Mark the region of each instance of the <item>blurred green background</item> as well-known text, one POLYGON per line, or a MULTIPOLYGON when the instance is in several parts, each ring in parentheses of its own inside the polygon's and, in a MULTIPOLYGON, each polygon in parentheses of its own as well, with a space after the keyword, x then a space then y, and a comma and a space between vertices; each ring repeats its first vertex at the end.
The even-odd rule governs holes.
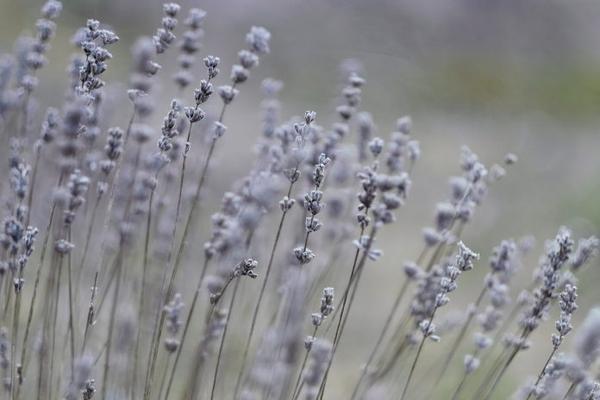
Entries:
MULTIPOLYGON (((359 61, 366 79, 362 107, 373 114, 380 136, 387 137, 397 117, 410 113, 414 122, 414 137, 420 140, 424 156, 415 170, 413 192, 397 223, 378 243, 388 256, 370 268, 357 302, 356 315, 348 340, 359 343, 379 326, 403 274, 396 261, 417 257, 421 227, 431 223, 435 203, 447 195, 447 176, 457 172, 459 147, 467 143, 487 163, 500 162, 508 151, 519 155, 519 163, 494 187, 465 234, 465 242, 482 254, 481 268, 462 282, 449 309, 472 300, 483 277, 492 246, 505 238, 534 234, 539 242, 522 275, 527 279, 543 248, 543 241, 553 236, 560 225, 570 226, 578 237, 600 232, 600 2, 592 0, 561 1, 395 0, 210 0, 183 2, 182 16, 192 6, 207 10, 203 55, 212 54, 221 57, 225 76, 243 42, 244 33, 253 25, 265 25, 273 34, 271 54, 261 58, 261 67, 254 70, 228 117, 229 130, 218 158, 227 170, 227 179, 211 182, 210 195, 217 199, 251 162, 252 154, 244 150, 258 137, 260 129, 260 81, 267 76, 283 80, 283 116, 301 114, 306 109, 316 109, 321 126, 333 121, 340 62, 351 57, 359 61), (373 312, 373 304, 383 304, 381 313, 373 312), (236 163, 224 162, 235 153, 236 163)), ((69 54, 75 51, 68 39, 87 18, 95 18, 113 27, 122 40, 110 50, 115 54, 105 78, 123 104, 130 61, 129 48, 138 35, 151 35, 161 21, 161 2, 146 0, 63 0, 64 10, 48 56, 51 63, 41 71, 37 96, 44 105, 60 105, 64 91, 69 54)), ((32 32, 42 1, 0 0, 0 51, 10 51, 18 34, 32 32)), ((160 101, 155 117, 161 119, 173 94, 170 78, 176 64, 174 50, 162 62, 160 101)), ((539 332, 535 352, 541 359, 530 358, 514 367, 513 374, 536 371, 550 344, 551 322, 539 332)), ((581 284, 581 311, 600 301, 596 287, 600 280, 597 262, 586 274, 581 284)), ((341 359, 356 367, 370 347, 340 354, 341 359)), ((356 375, 357 368, 348 368, 348 375, 356 375)), ((116 117, 125 124, 126 115, 116 117)))

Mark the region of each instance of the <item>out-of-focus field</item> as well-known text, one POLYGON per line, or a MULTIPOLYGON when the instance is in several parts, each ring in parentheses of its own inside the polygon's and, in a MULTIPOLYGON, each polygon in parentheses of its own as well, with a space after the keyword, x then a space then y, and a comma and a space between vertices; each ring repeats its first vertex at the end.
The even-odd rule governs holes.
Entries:
MULTIPOLYGON (((398 260, 416 258, 421 243, 420 229, 432 221, 434 204, 447 195, 446 177, 458 171, 459 146, 467 144, 488 163, 502 160, 506 152, 514 152, 520 159, 503 181, 494 186, 465 233, 465 242, 482 254, 479 271, 464 278, 446 311, 462 308, 477 295, 492 247, 505 238, 533 234, 539 240, 522 273, 527 280, 546 239, 553 237, 559 224, 571 227, 579 237, 600 233, 600 66, 600 2, 590 1, 502 1, 292 0, 210 0, 182 3, 207 10, 203 55, 213 54, 222 58, 225 72, 243 44, 243 36, 251 25, 265 25, 273 34, 271 54, 264 57, 232 109, 218 159, 228 178, 210 182, 207 196, 216 200, 249 165, 252 155, 247 149, 260 133, 260 80, 269 76, 285 82, 281 96, 284 117, 309 109, 317 111, 321 126, 330 123, 337 93, 339 64, 350 57, 360 62, 366 79, 362 107, 373 114, 380 136, 387 137, 397 117, 410 113, 414 122, 414 137, 422 142, 423 157, 415 171, 411 196, 399 219, 377 244, 392 256, 368 267, 345 341, 356 344, 339 353, 339 365, 348 365, 347 378, 354 377, 369 348, 361 344, 380 327, 403 274, 398 260)), ((111 49, 114 55, 105 79, 123 102, 130 61, 129 47, 140 32, 151 35, 160 20, 160 3, 154 0, 107 0, 85 1, 64 0, 64 10, 49 55, 50 64, 41 71, 37 96, 44 105, 60 105, 67 80, 65 70, 71 51, 70 36, 91 17, 111 25, 123 40, 111 49)), ((17 34, 32 29, 40 3, 34 0, 0 0, 0 51, 9 51, 17 34)), ((597 286, 600 282, 598 261, 580 279, 581 310, 600 302, 597 286)), ((161 103, 155 114, 157 127, 173 95, 169 77, 177 63, 174 58, 163 63, 161 103)), ((548 352, 537 347, 538 359, 523 357, 510 373, 537 370, 548 352)), ((551 320, 534 337, 536 345, 550 347, 551 320)), ((332 384, 342 386, 345 377, 337 373, 332 384)), ((436 349, 433 344, 425 354, 434 358, 436 349)), ((125 126, 127 115, 119 116, 125 126)))

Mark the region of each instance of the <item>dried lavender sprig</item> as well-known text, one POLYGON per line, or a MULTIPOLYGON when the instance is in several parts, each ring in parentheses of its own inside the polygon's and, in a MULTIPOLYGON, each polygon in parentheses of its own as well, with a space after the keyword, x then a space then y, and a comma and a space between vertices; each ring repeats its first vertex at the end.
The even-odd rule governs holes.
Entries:
MULTIPOLYGON (((189 124, 183 157, 182 166, 179 183, 179 189, 176 208, 175 219, 172 230, 172 238, 167 257, 167 267, 171 264, 172 251, 176 236, 178 223, 180 219, 181 209, 181 204, 186 171, 186 164, 188 153, 191 147, 190 141, 193 124, 203 119, 206 114, 200 109, 200 105, 208 101, 213 91, 211 80, 216 77, 219 71, 218 66, 220 61, 218 57, 209 56, 204 59, 205 66, 207 69, 208 75, 206 80, 202 80, 199 88, 195 90, 195 107, 188 107, 185 111, 189 124)), ((159 343, 162 332, 163 317, 160 312, 158 317, 151 345, 151 364, 150 371, 146 378, 145 389, 145 393, 149 391, 149 382, 152 378, 153 371, 159 343)), ((190 213, 185 225, 182 241, 174 263, 166 289, 166 296, 168 296, 172 290, 181 262, 182 248, 185 242, 189 228, 192 214, 190 213)), ((197 202, 197 199, 193 199, 192 210, 197 202)), ((199 189, 197 192, 199 198, 199 189)))
POLYGON ((475 253, 459 241, 455 264, 448 266, 444 276, 440 281, 440 289, 435 298, 435 303, 429 319, 423 320, 419 325, 419 329, 422 334, 422 338, 417 349, 416 355, 411 365, 406 383, 405 382, 400 400, 403 400, 408 392, 413 374, 416 368, 417 363, 425 342, 428 337, 435 341, 439 341, 439 337, 435 336, 435 327, 433 324, 434 317, 438 309, 446 304, 449 300, 447 295, 456 289, 456 282, 461 273, 473 269, 473 261, 479 259, 479 255, 475 253))
POLYGON ((483 385, 482 393, 485 391, 484 399, 489 399, 510 365, 516 356, 526 345, 527 340, 532 331, 536 329, 544 316, 545 316, 559 282, 559 272, 568 260, 573 248, 573 242, 571 239, 569 231, 563 228, 559 232, 554 241, 547 250, 545 258, 541 266, 541 273, 544 275, 542 281, 534 293, 535 299, 532 305, 524 314, 520 321, 521 331, 514 343, 509 346, 513 348, 502 365, 495 378, 491 380, 492 384, 488 388, 483 385))
POLYGON ((517 249, 515 241, 503 241, 500 245, 494 248, 490 263, 491 270, 484 279, 484 283, 483 287, 468 313, 467 318, 463 324, 459 333, 450 348, 450 352, 446 356, 439 374, 435 382, 439 382, 452 360, 465 336, 468 329, 484 297, 488 290, 493 284, 491 281, 496 278, 496 274, 502 274, 509 275, 513 273, 515 260, 514 259, 517 254, 517 249))
POLYGON ((538 397, 537 393, 539 389, 538 386, 542 380, 547 374, 547 368, 553 359, 565 336, 572 330, 571 319, 574 312, 578 307, 576 303, 577 295, 577 287, 567 284, 559 296, 560 316, 555 325, 558 334, 553 334, 552 339, 553 349, 541 370, 533 386, 527 395, 526 400, 529 400, 534 393, 536 397, 538 397))
MULTIPOLYGON (((258 63, 258 56, 269 52, 269 46, 270 34, 265 28, 259 27, 252 27, 251 31, 246 35, 246 40, 251 49, 240 56, 240 65, 233 65, 231 74, 232 86, 220 86, 217 91, 223 102, 222 108, 217 121, 214 123, 211 142, 200 174, 198 183, 196 187, 196 191, 192 200, 192 206, 185 224, 180 245, 176 253, 175 259, 169 284, 166 288, 167 295, 171 290, 174 283, 176 273, 179 268, 192 221, 195 215, 201 192, 205 182, 208 170, 218 139, 224 135, 227 129, 223 122, 224 117, 227 106, 233 101, 238 92, 236 86, 246 80, 249 74, 249 68, 256 66, 258 63), (246 57, 250 59, 250 64, 245 61, 246 57)), ((157 350, 157 346, 153 345, 149 375, 153 374, 157 350)), ((171 264, 172 249, 168 251, 167 265, 171 264)), ((215 61, 208 58, 204 61, 211 72, 209 65, 215 61)), ((159 333, 161 328, 163 319, 161 315, 159 323, 159 333)), ((147 382, 145 392, 149 391, 147 382)), ((218 71, 215 65, 213 70, 218 71)))
MULTIPOLYGON (((417 264, 420 264, 429 249, 435 249, 424 269, 428 273, 442 256, 450 250, 449 246, 444 252, 450 238, 459 238, 465 225, 470 219, 476 205, 480 203, 487 190, 487 186, 497 180, 503 173, 502 167, 495 165, 490 169, 502 171, 488 174, 486 169, 478 160, 478 156, 464 146, 461 150, 461 167, 463 171, 463 176, 450 179, 452 191, 452 203, 439 203, 436 213, 436 229, 428 228, 424 229, 424 237, 425 245, 417 260, 417 264), (458 221, 456 229, 452 231, 458 221)), ((397 340, 396 350, 391 353, 395 356, 389 358, 387 365, 383 369, 386 373, 391 370, 391 363, 407 348, 406 341, 401 339, 406 321, 411 317, 404 314, 394 334, 391 336, 393 341, 397 340)), ((405 281, 394 304, 400 304, 402 298, 406 292, 406 287, 410 282, 405 281)), ((407 147, 412 148, 411 142, 405 139, 401 140, 402 135, 398 135, 396 146, 402 147, 405 142, 407 147)), ((398 132, 406 131, 410 121, 406 120, 404 124, 398 122, 398 132)), ((411 268, 406 272, 409 278, 420 269, 411 268)), ((408 152, 410 160, 412 158, 411 154, 418 154, 418 148, 408 152)), ((392 319, 396 309, 392 309, 388 317, 388 321, 392 319)), ((388 165, 397 165, 399 162, 391 162, 388 158, 388 165)), ((391 155, 397 153, 392 148, 391 155)))
POLYGON ((180 90, 184 90, 190 83, 193 79, 193 75, 190 72, 194 62, 195 54, 201 47, 201 40, 204 34, 202 27, 203 21, 206 16, 206 12, 198 8, 190 9, 187 17, 184 22, 187 27, 187 31, 183 32, 179 47, 181 53, 178 58, 179 69, 172 78, 178 86, 180 90))
MULTIPOLYGON (((226 110, 228 105, 234 100, 238 93, 236 86, 246 81, 249 75, 249 69, 258 65, 258 59, 259 55, 269 53, 269 47, 270 34, 265 28, 259 27, 252 27, 251 31, 246 35, 246 41, 251 49, 240 54, 240 65, 235 64, 232 68, 231 78, 232 86, 219 86, 218 93, 223 102, 222 107, 217 120, 213 125, 211 142, 201 170, 195 193, 192 199, 192 205, 184 227, 181 241, 176 254, 173 271, 177 271, 181 262, 184 248, 187 242, 187 237, 191 226, 191 222, 194 218, 202 189, 206 180, 207 173, 213 156, 218 139, 226 133, 227 128, 223 123, 226 110)), ((219 62, 218 58, 210 56, 204 59, 205 65, 209 71, 209 76, 215 77, 219 71, 217 67, 219 62)), ((169 251, 169 265, 170 261, 172 251, 169 251)), ((202 90, 198 94, 203 95, 202 90)), ((169 288, 166 292, 170 292, 169 288)))
MULTIPOLYGON (((280 218, 271 249, 263 280, 257 301, 254 307, 248 335, 244 348, 240 371, 239 371, 234 392, 234 397, 238 395, 243 378, 246 372, 247 362, 250 346, 253 338, 260 309, 269 279, 278 246, 285 221, 288 213, 295 203, 292 194, 294 186, 300 177, 301 173, 299 168, 303 158, 298 158, 294 167, 288 170, 284 170, 284 174, 289 181, 287 192, 279 204, 282 213, 280 218)), ((306 111, 304 117, 304 124, 295 126, 296 135, 296 141, 298 144, 297 152, 300 153, 305 144, 306 139, 317 114, 313 111, 306 111)))
MULTIPOLYGON (((376 235, 382 226, 394 222, 395 218, 394 211, 402 205, 407 197, 411 183, 408 174, 404 173, 390 176, 376 173, 378 164, 374 162, 373 169, 367 168, 360 176, 365 193, 369 193, 367 189, 373 193, 363 198, 369 199, 367 204, 371 211, 373 220, 371 229, 368 235, 361 237, 354 243, 362 253, 360 259, 351 273, 350 278, 343 295, 342 306, 347 300, 349 293, 348 311, 345 315, 341 315, 337 325, 334 337, 332 354, 319 392, 319 400, 323 399, 327 377, 348 319, 349 312, 354 300, 358 283, 367 260, 377 260, 382 252, 373 248, 376 235), (375 192, 379 193, 378 202, 374 204, 375 192)), ((358 216, 360 225, 366 227, 371 219, 358 216)), ((367 209, 365 202, 361 200, 360 210, 367 209)), ((359 200, 363 197, 359 196, 359 200)))
POLYGON ((45 65, 47 61, 45 54, 48 49, 48 44, 54 35, 56 28, 55 20, 59 17, 62 10, 62 3, 55 0, 48 0, 41 8, 42 18, 37 21, 36 26, 37 34, 26 55, 25 70, 20 80, 19 84, 20 88, 24 93, 24 97, 22 101, 21 118, 21 122, 19 132, 19 137, 23 138, 27 133, 27 127, 29 120, 29 110, 31 94, 37 85, 38 81, 35 75, 37 71, 45 65))
MULTIPOLYGON (((254 271, 258 264, 256 260, 250 258, 240 261, 230 272, 225 281, 212 288, 209 296, 210 306, 206 318, 206 323, 203 336, 198 348, 198 354, 195 360, 194 368, 191 370, 193 379, 189 380, 185 393, 192 398, 197 398, 199 394, 199 383, 202 379, 204 372, 204 365, 209 351, 208 347, 212 341, 218 337, 212 330, 211 325, 218 309, 217 308, 227 289, 234 280, 239 277, 245 276, 255 279, 257 276, 254 271)), ((224 320, 221 324, 222 330, 226 329, 228 319, 226 315, 224 320)), ((214 396, 214 376, 213 379, 213 387, 211 390, 214 396)), ((240 280, 236 279, 236 286, 240 280)))
POLYGON ((318 332, 318 329, 326 318, 334 311, 334 287, 328 287, 323 289, 320 308, 319 312, 311 314, 311 322, 314 328, 311 336, 308 336, 305 340, 305 347, 306 349, 305 356, 301 365, 296 382, 292 391, 292 400, 297 400, 300 395, 304 381, 302 380, 307 362, 316 340, 316 336, 318 332))

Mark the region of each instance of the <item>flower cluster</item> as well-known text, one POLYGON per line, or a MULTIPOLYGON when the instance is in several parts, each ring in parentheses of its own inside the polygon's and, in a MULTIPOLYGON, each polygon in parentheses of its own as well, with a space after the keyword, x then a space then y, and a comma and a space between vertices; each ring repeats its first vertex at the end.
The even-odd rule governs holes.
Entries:
POLYGON ((201 40, 204 34, 202 26, 206 13, 203 9, 193 8, 189 10, 187 18, 183 21, 188 29, 182 34, 179 46, 181 53, 178 58, 179 69, 173 77, 174 80, 181 90, 186 88, 194 78, 190 70, 195 62, 194 56, 201 46, 201 40))
POLYGON ((181 6, 175 3, 167 3, 163 5, 163 10, 165 14, 161 21, 162 27, 158 29, 153 37, 156 53, 160 54, 165 52, 175 40, 176 36, 172 33, 178 22, 176 18, 181 6))
POLYGON ((176 293, 170 303, 169 303, 163 308, 166 315, 166 329, 169 334, 169 336, 165 338, 164 344, 167 351, 171 353, 175 352, 180 344, 177 335, 181 326, 181 311, 184 306, 180 294, 176 293))
POLYGON ((115 33, 108 29, 100 29, 100 22, 96 20, 91 19, 87 21, 86 26, 75 40, 84 52, 85 60, 79 71, 79 77, 84 93, 89 93, 104 86, 106 84, 98 77, 106 71, 107 67, 107 61, 112 58, 112 54, 104 47, 115 43, 120 39, 115 33))
POLYGON ((62 10, 62 3, 55 0, 49 0, 41 7, 42 18, 36 22, 36 37, 30 44, 25 59, 26 72, 20 78, 20 87, 26 92, 32 92, 39 82, 35 75, 36 71, 43 67, 47 61, 45 55, 48 50, 50 41, 54 35, 56 28, 55 20, 59 17, 62 10))
POLYGON ((527 332, 531 332, 538 326, 540 322, 546 315, 552 299, 555 297, 555 291, 559 283, 561 269, 568 260, 573 248, 573 242, 569 231, 563 228, 558 233, 554 241, 550 244, 540 267, 542 277, 542 281, 534 293, 534 301, 530 308, 526 310, 520 321, 520 326, 527 332))

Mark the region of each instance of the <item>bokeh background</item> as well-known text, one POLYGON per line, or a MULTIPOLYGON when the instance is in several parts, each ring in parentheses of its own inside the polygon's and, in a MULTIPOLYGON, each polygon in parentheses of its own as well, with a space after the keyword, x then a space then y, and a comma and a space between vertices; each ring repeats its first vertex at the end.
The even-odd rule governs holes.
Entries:
MULTIPOLYGON (((263 25, 273 32, 271 54, 261 58, 261 65, 252 74, 228 116, 229 129, 217 158, 225 172, 220 180, 210 182, 208 196, 217 199, 251 165, 253 153, 248 150, 260 133, 260 81, 268 76, 284 81, 282 116, 300 114, 307 109, 317 110, 319 123, 325 126, 335 119, 336 94, 340 91, 339 66, 345 59, 356 59, 367 82, 363 94, 362 108, 372 113, 380 136, 386 139, 397 117, 410 113, 414 122, 414 137, 421 141, 423 156, 415 170, 411 197, 395 225, 379 241, 385 257, 368 269, 348 331, 349 348, 338 355, 343 367, 331 383, 341 387, 346 378, 354 377, 387 310, 403 277, 400 260, 416 258, 421 243, 420 229, 431 222, 435 203, 447 196, 447 176, 457 172, 460 145, 467 144, 487 163, 502 161, 506 152, 514 152, 520 159, 502 182, 494 186, 465 233, 465 241, 483 255, 479 270, 463 280, 448 309, 461 310, 477 293, 492 247, 502 239, 532 234, 539 240, 522 273, 527 280, 546 239, 552 237, 561 224, 573 228, 577 237, 600 233, 600 2, 592 0, 552 0, 456 1, 426 0, 209 0, 180 2, 185 11, 192 6, 207 10, 204 45, 200 55, 213 54, 222 58, 224 72, 229 69, 250 25, 263 25)), ((139 34, 151 35, 161 19, 161 3, 154 0, 64 0, 64 9, 49 56, 49 65, 40 71, 39 104, 60 106, 67 83, 66 68, 71 53, 76 51, 69 41, 75 30, 92 17, 112 26, 122 40, 110 50, 115 54, 105 78, 116 99, 126 105, 126 85, 131 58, 128 50, 139 34)), ((0 0, 0 52, 10 51, 18 34, 32 32, 41 2, 29 0, 0 0)), ((550 348, 551 322, 537 335, 535 352, 540 358, 525 356, 512 369, 513 376, 537 370, 550 348)), ((600 302, 598 262, 581 277, 581 311, 600 302)), ((156 116, 158 124, 174 93, 170 78, 176 64, 174 53, 171 60, 160 60, 164 67, 156 116)), ((125 126, 127 115, 116 105, 114 118, 125 126)), ((427 356, 436 357, 433 344, 427 356)), ((577 322, 586 315, 584 310, 576 318, 577 322)))

